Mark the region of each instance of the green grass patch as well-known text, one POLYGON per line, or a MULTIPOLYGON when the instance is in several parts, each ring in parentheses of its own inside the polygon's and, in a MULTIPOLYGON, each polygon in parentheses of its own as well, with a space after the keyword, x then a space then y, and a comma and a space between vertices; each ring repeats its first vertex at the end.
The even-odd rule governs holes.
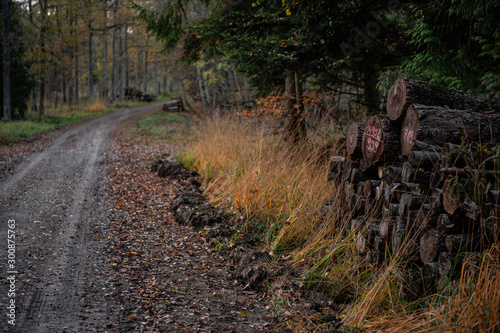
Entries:
POLYGON ((188 115, 181 113, 172 113, 161 111, 159 111, 150 115, 143 117, 139 121, 134 123, 130 122, 131 131, 128 135, 139 135, 155 141, 183 144, 188 142, 191 133, 192 121, 188 115))
POLYGON ((106 105, 101 102, 97 102, 93 105, 77 107, 70 107, 66 106, 59 108, 47 108, 44 116, 40 117, 34 113, 28 113, 25 120, 21 120, 10 122, 0 122, 0 145, 9 145, 21 141, 37 134, 53 130, 56 130, 65 125, 78 122, 83 120, 100 116, 104 114, 126 108, 129 108, 148 104, 144 102, 132 101, 134 102, 120 102, 110 105, 106 105))

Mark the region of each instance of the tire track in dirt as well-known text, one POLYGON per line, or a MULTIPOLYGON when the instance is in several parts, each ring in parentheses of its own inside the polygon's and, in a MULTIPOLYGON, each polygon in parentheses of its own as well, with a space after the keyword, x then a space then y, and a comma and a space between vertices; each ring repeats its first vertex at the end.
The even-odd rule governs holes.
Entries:
POLYGON ((102 196, 103 177, 98 172, 108 146, 113 128, 125 119, 160 107, 158 103, 113 113, 85 122, 60 136, 50 145, 17 167, 15 174, 2 180, 0 184, 0 264, 2 268, 2 280, 0 284, 0 326, 3 331, 12 332, 74 332, 103 331, 102 324, 104 299, 88 294, 88 289, 100 284, 94 274, 95 267, 91 257, 102 245, 96 230, 104 224, 103 220, 107 213, 102 196), (7 220, 16 220, 16 292, 14 299, 16 303, 16 327, 7 324, 6 307, 10 300, 7 296, 8 284, 6 279, 7 247, 7 220))

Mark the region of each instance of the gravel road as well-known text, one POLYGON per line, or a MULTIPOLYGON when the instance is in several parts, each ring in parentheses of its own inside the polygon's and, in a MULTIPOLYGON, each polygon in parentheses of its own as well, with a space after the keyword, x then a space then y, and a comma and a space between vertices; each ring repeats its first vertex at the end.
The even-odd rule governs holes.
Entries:
POLYGON ((157 103, 120 111, 87 121, 59 136, 41 151, 32 155, 15 167, 14 174, 0 180, 0 263, 2 279, 0 285, 0 331, 13 332, 80 332, 101 331, 107 305, 101 291, 103 282, 99 272, 99 267, 94 258, 103 244, 99 228, 104 225, 107 211, 102 192, 103 176, 98 172, 110 143, 112 130, 122 121, 130 117, 158 108, 161 104, 157 103))

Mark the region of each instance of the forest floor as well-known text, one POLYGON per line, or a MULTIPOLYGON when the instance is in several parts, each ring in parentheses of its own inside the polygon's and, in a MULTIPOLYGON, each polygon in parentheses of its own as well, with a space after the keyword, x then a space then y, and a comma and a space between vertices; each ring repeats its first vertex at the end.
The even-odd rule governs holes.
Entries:
POLYGON ((1 331, 12 332, 273 332, 286 331, 270 300, 269 293, 247 290, 234 279, 234 266, 229 258, 220 255, 198 230, 174 223, 169 207, 177 183, 164 178, 160 178, 145 167, 152 157, 174 152, 176 148, 146 141, 140 142, 125 134, 123 127, 125 120, 135 121, 148 112, 160 108, 158 103, 113 113, 68 127, 59 132, 46 134, 31 142, 0 148, 0 221, 0 249, 0 261, 5 268, 9 258, 8 235, 15 234, 14 261, 7 271, 15 277, 15 284, 4 278, 0 284, 1 331), (10 324, 6 308, 15 303, 15 326, 10 324))

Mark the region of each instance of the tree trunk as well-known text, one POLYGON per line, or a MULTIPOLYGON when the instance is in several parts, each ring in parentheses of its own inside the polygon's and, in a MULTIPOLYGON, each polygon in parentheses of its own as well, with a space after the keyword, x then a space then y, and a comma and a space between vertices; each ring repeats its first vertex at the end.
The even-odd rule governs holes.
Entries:
POLYGON ((467 141, 479 142, 483 144, 489 143, 496 144, 500 144, 500 122, 498 117, 491 116, 459 110, 451 110, 440 107, 419 105, 413 105, 409 107, 404 120, 401 135, 401 140, 402 150, 405 155, 409 155, 416 145, 417 141, 423 142, 430 147, 435 147, 440 150, 445 143, 450 143, 460 144, 465 137, 467 141))
POLYGON ((245 76, 243 79, 244 88, 243 86, 243 91, 245 98, 245 102, 247 103, 251 102, 251 97, 252 97, 250 93, 250 84, 249 86, 248 81, 245 76))
POLYGON ((105 101, 106 102, 108 102, 109 96, 109 85, 108 87, 109 81, 109 73, 108 56, 108 52, 107 29, 107 12, 108 10, 106 2, 104 0, 103 9, 104 19, 103 23, 104 29, 103 27, 103 32, 104 54, 104 73, 103 92, 102 94, 105 101))
POLYGON ((70 69, 68 73, 68 105, 71 106, 74 104, 74 88, 73 73, 73 69, 71 68, 73 61, 74 56, 72 51, 70 51, 70 69))
MULTIPOLYGON (((124 38, 124 52, 123 56, 124 60, 124 85, 125 89, 130 87, 129 76, 130 78, 129 71, 129 65, 128 44, 128 24, 125 24, 124 33, 125 37, 124 38)), ((159 74, 159 73, 160 72, 156 73, 159 74)))
MULTIPOLYGON (((119 44, 118 49, 118 82, 118 92, 117 94, 120 101, 123 101, 125 98, 124 89, 123 84, 124 86, 124 72, 123 51, 123 38, 122 34, 123 30, 123 26, 121 24, 118 30, 118 40, 119 44)), ((144 93, 146 93, 145 90, 144 93)))
POLYGON ((399 126, 387 118, 378 116, 373 116, 368 119, 363 136, 362 145, 363 156, 366 161, 373 163, 379 162, 386 163, 393 162, 397 157, 401 148, 400 143, 400 136, 401 130, 399 126))
MULTIPOLYGON (((37 110, 36 101, 36 87, 33 87, 31 92, 32 98, 31 103, 32 111, 36 111, 37 110)), ((33 9, 31 0, 29 0, 28 3, 29 20, 33 25, 33 9)), ((30 51, 34 54, 34 48, 33 43, 30 47, 30 51)))
POLYGON ((3 116, 5 121, 12 121, 11 96, 11 76, 10 72, 11 68, 10 51, 10 27, 9 22, 10 18, 9 7, 8 8, 9 2, 8 0, 2 0, 2 8, 3 34, 3 94, 4 98, 3 103, 3 107, 4 111, 3 116))
MULTIPOLYGON (((116 83, 117 61, 116 41, 117 37, 117 27, 115 26, 113 30, 112 46, 113 60, 112 66, 111 81, 111 100, 112 104, 115 100, 116 98, 116 83)), ((116 8, 115 10, 115 16, 116 14, 116 8)))
POLYGON ((142 56, 142 51, 138 51, 137 56, 137 61, 136 80, 136 85, 139 90, 142 84, 142 59, 141 54, 142 56))
POLYGON ((388 96, 387 105, 387 113, 390 119, 400 122, 404 119, 407 110, 411 105, 416 103, 426 105, 431 105, 443 107, 446 106, 453 109, 470 110, 477 112, 482 111, 492 111, 500 113, 500 101, 489 98, 476 96, 468 93, 421 81, 399 78, 391 88, 388 96))
POLYGON ((156 70, 155 77, 157 89, 157 96, 160 96, 161 92, 161 79, 160 75, 161 75, 160 63, 158 60, 156 63, 156 70))
MULTIPOLYGON (((163 81, 163 91, 165 95, 167 93, 168 77, 168 69, 166 61, 164 64, 163 81)), ((199 70, 200 69, 197 69, 197 75, 199 70)), ((199 77, 198 75, 198 79, 199 81, 199 77)))
POLYGON ((41 23, 40 30, 40 62, 39 85, 40 83, 39 90, 39 106, 38 111, 40 116, 44 115, 45 98, 46 70, 45 65, 46 67, 46 62, 45 38, 47 27, 47 5, 46 1, 39 1, 40 7, 41 23))
POLYGON ((78 46, 76 50, 75 61, 75 103, 77 105, 79 105, 79 61, 78 46))
POLYGON ((67 104, 68 103, 67 98, 67 92, 66 94, 67 85, 66 72, 64 68, 62 71, 61 78, 61 82, 62 86, 61 86, 63 98, 62 104, 67 104))
POLYGON ((380 94, 377 88, 378 78, 379 71, 373 66, 367 66, 367 69, 364 74, 364 97, 367 110, 366 115, 380 113, 380 94))
POLYGON ((204 111, 207 112, 208 109, 207 104, 206 98, 203 89, 203 81, 200 69, 196 66, 197 75, 200 94, 202 102, 202 106, 204 111))
POLYGON ((363 156, 362 151, 362 141, 365 128, 367 124, 357 123, 352 122, 349 128, 346 145, 347 147, 347 154, 352 158, 360 158, 363 156))
POLYGON ((231 70, 229 69, 227 69, 227 74, 229 87, 231 100, 233 107, 236 107, 236 95, 235 91, 234 78, 231 70))
POLYGON ((87 23, 89 31, 88 52, 88 64, 89 86, 89 100, 92 105, 94 102, 94 87, 93 66, 93 51, 92 47, 93 41, 93 35, 92 20, 87 23))
POLYGON ((147 92, 147 88, 148 72, 148 52, 146 49, 144 57, 144 68, 143 85, 143 91, 146 95, 147 92))
POLYGON ((202 78, 205 94, 206 103, 207 111, 205 112, 209 113, 211 111, 212 107, 211 96, 209 88, 207 82, 207 81, 202 72, 201 78, 202 78))
POLYGON ((233 68, 232 72, 234 76, 234 78, 235 86, 238 92, 240 104, 241 102, 245 103, 246 101, 243 95, 243 91, 241 89, 240 82, 239 84, 238 76, 235 70, 233 68))

